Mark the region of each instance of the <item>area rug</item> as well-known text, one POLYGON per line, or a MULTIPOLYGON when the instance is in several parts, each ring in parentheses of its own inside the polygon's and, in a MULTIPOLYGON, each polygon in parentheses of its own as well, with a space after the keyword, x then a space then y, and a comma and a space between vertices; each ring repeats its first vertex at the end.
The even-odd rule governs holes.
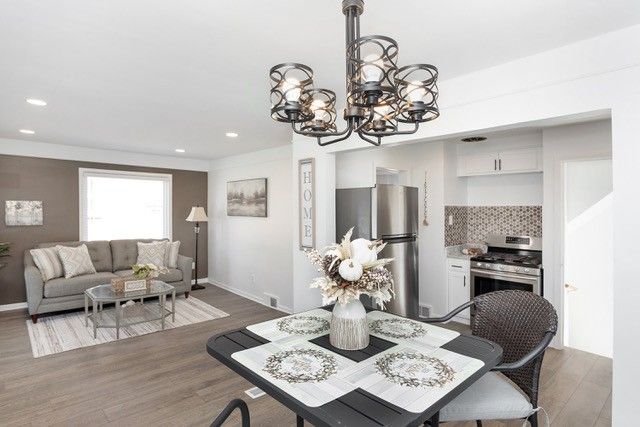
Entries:
MULTIPOLYGON (((110 342, 117 340, 115 328, 97 328, 97 338, 94 339, 91 320, 85 327, 84 311, 79 311, 41 317, 35 325, 30 320, 26 321, 30 339, 33 356, 35 358, 63 352, 83 347, 93 346, 110 342)), ((165 319, 165 330, 171 329, 216 319, 227 317, 228 314, 194 297, 188 298, 176 298, 176 310, 175 321, 171 321, 170 316, 165 319)), ((161 322, 156 320, 120 328, 120 340, 161 331, 161 322)), ((110 324, 114 314, 114 308, 105 308, 103 312, 105 319, 110 318, 110 324)), ((144 309, 157 309, 157 300, 145 303, 144 309)), ((171 305, 168 299, 167 306, 171 305)))

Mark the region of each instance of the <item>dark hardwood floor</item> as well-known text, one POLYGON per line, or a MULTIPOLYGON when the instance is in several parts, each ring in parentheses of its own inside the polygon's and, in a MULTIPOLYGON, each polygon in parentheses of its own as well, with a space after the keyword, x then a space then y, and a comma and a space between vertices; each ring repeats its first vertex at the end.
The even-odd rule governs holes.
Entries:
MULTIPOLYGON (((207 286, 206 290, 194 291, 192 295, 229 313, 229 317, 111 343, 79 349, 37 359, 32 357, 26 325, 26 311, 0 312, 0 426, 44 425, 193 426, 207 426, 228 401, 236 397, 243 398, 249 405, 253 426, 280 426, 295 425, 295 416, 286 408, 267 396, 252 400, 243 392, 253 386, 209 356, 205 349, 206 340, 216 333, 281 316, 281 313, 213 286, 207 286)), ((611 426, 611 360, 587 353, 568 349, 561 351, 550 349, 546 355, 542 377, 541 405, 548 410, 553 426, 611 426)), ((486 426, 521 426, 521 422, 485 422, 486 426)), ((451 423, 445 425, 474 427, 476 423, 451 423)), ((227 425, 239 425, 238 417, 234 414, 227 425)))

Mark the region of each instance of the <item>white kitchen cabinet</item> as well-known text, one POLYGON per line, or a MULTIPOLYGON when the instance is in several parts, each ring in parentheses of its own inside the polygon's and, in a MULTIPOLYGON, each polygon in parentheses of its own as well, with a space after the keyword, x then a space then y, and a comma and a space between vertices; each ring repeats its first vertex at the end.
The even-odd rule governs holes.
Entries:
POLYGON ((540 148, 526 148, 524 149, 505 150, 498 152, 493 152, 481 154, 472 154, 462 155, 458 157, 458 176, 498 175, 503 174, 521 173, 542 172, 542 153, 540 148))
MULTIPOLYGON (((470 264, 468 260, 449 258, 447 264, 448 308, 448 312, 465 303, 471 299, 470 282, 470 264)), ((462 319, 469 320, 470 316, 469 309, 466 309, 455 317, 462 319)))

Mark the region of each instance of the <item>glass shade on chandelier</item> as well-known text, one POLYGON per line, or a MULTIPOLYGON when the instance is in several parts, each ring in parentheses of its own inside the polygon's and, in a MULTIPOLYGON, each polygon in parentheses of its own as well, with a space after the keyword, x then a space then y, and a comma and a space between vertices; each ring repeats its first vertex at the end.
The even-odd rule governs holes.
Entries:
POLYGON ((346 103, 343 116, 347 126, 342 130, 337 130, 336 96, 333 90, 314 88, 312 68, 298 63, 285 63, 274 66, 270 71, 271 91, 271 115, 274 120, 289 123, 296 134, 317 138, 318 144, 322 146, 345 140, 354 132, 364 140, 374 145, 381 145, 381 137, 416 133, 420 124, 439 117, 437 101, 438 94, 437 85, 438 71, 434 65, 420 64, 398 67, 398 45, 392 38, 380 35, 360 36, 359 17, 364 9, 364 0, 343 0, 342 7, 346 23, 346 103), (399 123, 403 124, 404 129, 399 128, 399 123), (322 140, 330 136, 331 140, 322 140), (413 127, 404 126, 411 123, 413 127))

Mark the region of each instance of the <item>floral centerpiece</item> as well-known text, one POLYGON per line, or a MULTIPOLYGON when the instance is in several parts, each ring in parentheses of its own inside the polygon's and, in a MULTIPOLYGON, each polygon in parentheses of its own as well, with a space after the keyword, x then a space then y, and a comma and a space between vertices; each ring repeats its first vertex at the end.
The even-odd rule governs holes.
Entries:
POLYGON ((167 268, 160 268, 153 264, 149 263, 150 264, 135 264, 132 266, 133 274, 136 278, 141 279, 150 279, 157 278, 159 275, 167 272, 167 268))
POLYGON ((330 340, 335 347, 350 350, 361 349, 369 345, 369 333, 365 309, 358 297, 363 294, 370 296, 381 308, 394 297, 392 273, 384 266, 394 260, 390 258, 378 259, 378 255, 385 247, 386 243, 359 238, 351 241, 353 227, 345 235, 340 243, 331 245, 322 253, 312 250, 307 253, 308 258, 325 275, 315 279, 309 287, 321 289, 324 304, 336 303, 332 314, 330 340))

